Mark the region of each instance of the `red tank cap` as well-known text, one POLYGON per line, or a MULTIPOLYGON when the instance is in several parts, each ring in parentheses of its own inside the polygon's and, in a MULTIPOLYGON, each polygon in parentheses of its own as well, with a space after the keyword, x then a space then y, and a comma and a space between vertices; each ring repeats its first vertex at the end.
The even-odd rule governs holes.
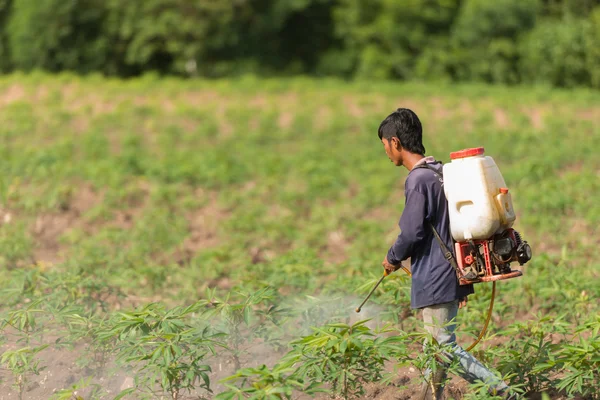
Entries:
POLYGON ((507 188, 500 188, 499 190, 501 194, 507 194, 509 191, 509 189, 507 188))
POLYGON ((452 160, 457 159, 475 156, 484 154, 484 148, 482 147, 476 147, 478 148, 473 148, 465 149, 458 151, 450 153, 450 157, 452 160))

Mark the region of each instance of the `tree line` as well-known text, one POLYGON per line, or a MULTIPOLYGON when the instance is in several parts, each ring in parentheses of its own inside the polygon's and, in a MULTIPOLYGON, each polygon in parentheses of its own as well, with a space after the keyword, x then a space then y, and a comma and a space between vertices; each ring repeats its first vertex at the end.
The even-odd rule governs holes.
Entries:
POLYGON ((540 83, 563 87, 584 86, 600 88, 600 0, 127 0, 0 0, 0 72, 33 70, 91 72, 127 77, 151 71, 168 75, 219 77, 250 73, 265 76, 280 76, 300 74, 370 79, 473 81, 508 84, 540 83))

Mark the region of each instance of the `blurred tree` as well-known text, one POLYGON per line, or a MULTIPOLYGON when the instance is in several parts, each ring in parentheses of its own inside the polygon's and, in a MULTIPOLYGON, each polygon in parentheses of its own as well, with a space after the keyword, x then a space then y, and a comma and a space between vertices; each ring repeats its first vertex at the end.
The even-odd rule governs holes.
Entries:
POLYGON ((11 57, 14 67, 23 70, 30 70, 34 68, 43 68, 51 71, 68 70, 87 72, 102 69, 106 59, 108 40, 102 34, 102 22, 105 16, 103 4, 103 0, 39 0, 35 1, 25 0, 12 0, 10 16, 6 28, 11 57))
POLYGON ((131 75, 147 70, 187 75, 219 76, 243 72, 270 73, 297 73, 312 72, 320 55, 329 45, 333 31, 329 0, 233 0, 225 1, 203 0, 147 0, 143 2, 124 2, 120 0, 108 0, 109 16, 106 26, 113 43, 115 60, 123 60, 124 65, 117 65, 111 70, 124 70, 131 75))
POLYGON ((600 6, 597 6, 593 11, 589 19, 589 29, 585 37, 586 61, 586 67, 589 72, 591 84, 595 88, 600 88, 600 12, 600 6))
POLYGON ((585 17, 589 15, 596 6, 600 5, 600 0, 542 0, 541 15, 558 18, 569 16, 585 17))
POLYGON ((236 34, 227 29, 232 21, 235 9, 239 4, 243 5, 244 1, 176 0, 153 0, 135 1, 107 0, 108 17, 105 23, 106 35, 111 38, 112 57, 115 61, 108 68, 109 73, 137 74, 147 70, 154 70, 159 72, 194 75, 198 73, 199 67, 216 62, 211 57, 211 51, 227 47, 236 34))
POLYGON ((11 62, 7 36, 7 31, 6 26, 9 15, 11 0, 0 0, 0 72, 5 72, 11 69, 11 62))
POLYGON ((134 76, 149 71, 187 76, 228 76, 250 72, 270 76, 297 74, 335 75, 345 77, 444 80, 471 80, 502 83, 541 82, 564 86, 588 84, 600 87, 600 26, 600 0, 220 0, 0 0, 0 71, 42 69, 51 71, 70 70, 81 72, 97 71, 120 76, 134 76))
POLYGON ((491 82, 510 83, 516 83, 519 79, 517 67, 518 61, 517 41, 519 36, 533 28, 540 3, 536 0, 467 0, 461 8, 460 13, 452 30, 453 62, 453 71, 454 77, 460 80, 479 80, 491 82))
POLYGON ((239 18, 241 35, 244 41, 239 43, 240 52, 245 55, 245 59, 254 59, 262 66, 267 68, 268 73, 311 73, 317 71, 321 56, 327 52, 336 42, 334 35, 334 23, 332 13, 336 1, 326 0, 249 0, 246 12, 239 18))
POLYGON ((460 43, 468 46, 479 45, 489 39, 498 38, 515 38, 522 32, 531 29, 534 25, 539 5, 538 0, 500 0, 492 2, 485 0, 467 0, 463 5, 453 30, 453 37, 460 43))
POLYGON ((335 33, 342 44, 342 48, 332 52, 324 58, 322 68, 331 73, 354 74, 360 77, 390 78, 394 77, 407 79, 414 75, 416 61, 432 42, 435 42, 447 35, 459 9, 460 0, 340 0, 334 11, 335 33))
MULTIPOLYGON (((520 66, 520 71, 524 80, 530 82, 545 83, 553 85, 570 87, 583 84, 590 84, 591 80, 586 57, 586 40, 589 36, 592 25, 590 21, 572 17, 559 22, 551 19, 540 22, 523 40, 520 46, 521 59, 520 66)), ((597 47, 597 40, 592 48, 597 47)))

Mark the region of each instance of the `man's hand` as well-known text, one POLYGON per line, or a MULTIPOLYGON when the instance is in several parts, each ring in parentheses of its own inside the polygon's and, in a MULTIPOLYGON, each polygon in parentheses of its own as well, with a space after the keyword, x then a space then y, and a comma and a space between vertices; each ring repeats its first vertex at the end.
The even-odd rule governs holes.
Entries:
POLYGON ((397 265, 394 265, 388 262, 387 256, 386 256, 383 261, 382 264, 385 270, 385 274, 386 276, 389 275, 394 272, 400 268, 401 268, 401 263, 397 265))
POLYGON ((467 306, 468 297, 463 297, 465 298, 460 299, 458 304, 460 309, 467 306))

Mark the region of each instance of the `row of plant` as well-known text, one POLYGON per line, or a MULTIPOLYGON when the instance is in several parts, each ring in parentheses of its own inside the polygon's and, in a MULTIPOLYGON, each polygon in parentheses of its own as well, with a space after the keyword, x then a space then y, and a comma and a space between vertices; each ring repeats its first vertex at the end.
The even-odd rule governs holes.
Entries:
MULTIPOLYGON (((10 345, 2 355, 1 362, 13 375, 13 383, 22 397, 32 377, 45 368, 43 352, 49 347, 79 353, 80 383, 56 393, 55 398, 70 398, 67 394, 85 390, 92 396, 107 398, 108 394, 91 376, 109 376, 114 369, 125 369, 134 379, 134 385, 111 397, 156 398, 168 394, 172 399, 184 398, 188 392, 224 399, 261 398, 291 398, 299 393, 314 395, 320 392, 339 395, 347 399, 363 396, 366 383, 377 382, 383 385, 397 385, 400 392, 407 382, 398 382, 396 370, 390 372, 390 367, 412 366, 420 372, 420 382, 432 360, 448 361, 447 349, 434 346, 421 347, 427 336, 410 326, 405 330, 398 329, 393 317, 394 304, 380 306, 375 320, 351 321, 352 305, 339 298, 325 300, 316 298, 289 303, 271 286, 250 293, 237 288, 221 296, 214 291, 208 291, 203 299, 187 306, 168 308, 162 303, 150 303, 129 311, 104 312, 81 294, 95 296, 94 290, 79 288, 73 280, 67 286, 55 276, 34 270, 10 283, 12 290, 3 290, 2 297, 8 307, 3 314, 2 327, 4 340, 10 345), (271 363, 254 365, 252 349, 259 342, 263 347, 260 352, 273 355, 271 363), (213 381, 213 369, 219 364, 224 364, 233 375, 213 381)), ((495 365, 516 391, 527 393, 549 392, 598 398, 599 373, 600 321, 596 313, 579 318, 572 312, 578 308, 576 304, 564 307, 559 317, 541 316, 527 322, 502 323, 492 329, 489 339, 495 336, 505 338, 501 346, 483 346, 477 356, 485 362, 495 365)), ((486 307, 484 295, 460 321, 464 325, 479 319, 479 310, 486 307)), ((489 389, 481 383, 473 385, 468 398, 481 398, 489 389)), ((394 295, 389 285, 379 296, 379 303, 394 295)), ((515 315, 499 309, 496 315, 515 315)), ((452 371, 460 367, 451 364, 452 371)))

